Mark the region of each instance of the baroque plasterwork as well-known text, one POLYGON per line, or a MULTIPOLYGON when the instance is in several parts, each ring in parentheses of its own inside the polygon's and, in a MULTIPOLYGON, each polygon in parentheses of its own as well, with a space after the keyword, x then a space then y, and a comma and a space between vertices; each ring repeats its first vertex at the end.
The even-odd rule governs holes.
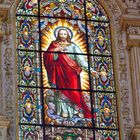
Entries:
MULTIPOLYGON (((102 2, 102 0, 98 0, 101 2, 106 6, 111 16, 111 23, 113 31, 113 38, 114 56, 115 62, 117 66, 114 68, 118 69, 114 72, 116 72, 116 82, 117 84, 118 102, 120 102, 119 109, 120 120, 121 126, 123 130, 122 139, 125 140, 130 140, 130 136, 133 124, 132 107, 131 109, 132 104, 131 99, 132 99, 131 94, 131 90, 129 80, 128 81, 130 75, 128 57, 128 53, 126 47, 127 46, 126 39, 126 32, 122 30, 122 26, 120 23, 122 12, 116 0, 105 0, 105 2, 102 2)), ((15 56, 14 58, 15 52, 15 45, 13 41, 16 38, 14 37, 15 33, 12 33, 12 31, 15 27, 14 23, 12 23, 11 19, 5 20, 8 18, 3 18, 8 16, 13 18, 15 13, 16 1, 13 4, 13 1, 7 1, 8 4, 4 4, 7 8, 6 12, 7 12, 5 16, 0 11, 0 15, 2 15, 2 20, 6 22, 0 22, 0 31, 2 32, 1 36, 3 39, 2 43, 3 43, 2 47, 3 47, 2 51, 4 52, 1 57, 2 61, 2 65, 4 73, 3 78, 3 83, 8 86, 3 86, 3 91, 4 107, 4 114, 7 118, 11 120, 11 124, 10 135, 9 139, 15 140, 15 130, 16 124, 14 118, 16 117, 15 112, 16 108, 15 101, 16 94, 15 90, 16 86, 14 82, 16 78, 15 77, 16 73, 14 71, 16 65, 15 56), (13 13, 13 15, 10 14, 13 13)), ((0 2, 1 4, 2 0, 0 2)), ((127 33, 129 33, 128 30, 127 33)))

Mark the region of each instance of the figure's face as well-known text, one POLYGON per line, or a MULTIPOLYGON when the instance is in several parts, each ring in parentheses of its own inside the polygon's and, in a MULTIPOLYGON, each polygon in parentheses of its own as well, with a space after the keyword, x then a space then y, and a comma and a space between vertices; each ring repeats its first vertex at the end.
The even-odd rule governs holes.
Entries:
POLYGON ((68 36, 68 34, 66 30, 60 30, 58 35, 59 35, 60 40, 62 41, 66 41, 68 36))

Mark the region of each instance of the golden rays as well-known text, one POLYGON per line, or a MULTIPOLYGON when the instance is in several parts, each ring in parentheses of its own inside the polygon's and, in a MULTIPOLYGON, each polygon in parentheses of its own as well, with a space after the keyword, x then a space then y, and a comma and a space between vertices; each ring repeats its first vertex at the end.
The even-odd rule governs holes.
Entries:
MULTIPOLYGON (((62 26, 69 28, 72 31, 73 35, 72 42, 73 42, 80 48, 83 53, 87 53, 86 44, 85 40, 84 39, 84 34, 79 34, 77 29, 79 28, 77 26, 73 26, 67 21, 69 20, 65 20, 59 19, 55 24, 50 26, 48 25, 47 24, 46 28, 42 30, 41 46, 43 51, 46 51, 53 40, 54 41, 56 39, 54 33, 54 31, 57 27, 62 26)), ((83 90, 88 90, 89 88, 88 74, 86 72, 82 71, 80 75, 81 77, 81 86, 83 90)), ((50 87, 49 82, 48 84, 48 79, 46 70, 44 66, 43 59, 42 60, 42 67, 43 83, 44 87, 50 87)), ((42 54, 42 59, 43 57, 43 52, 42 54)), ((46 91, 45 89, 44 93, 46 91)))

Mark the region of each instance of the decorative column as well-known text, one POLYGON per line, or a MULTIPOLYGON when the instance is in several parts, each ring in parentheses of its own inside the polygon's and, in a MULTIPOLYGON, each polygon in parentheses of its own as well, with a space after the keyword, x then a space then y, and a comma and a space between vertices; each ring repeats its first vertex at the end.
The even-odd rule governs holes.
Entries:
POLYGON ((133 129, 131 133, 131 140, 140 140, 140 18, 139 13, 135 12, 136 13, 129 11, 128 14, 123 15, 121 19, 122 30, 126 32, 127 45, 127 49, 129 53, 129 58, 130 66, 131 84, 133 103, 134 124, 133 129))
POLYGON ((8 17, 8 11, 10 6, 8 5, 2 4, 3 0, 0 0, 0 140, 7 140, 8 138, 8 130, 10 126, 10 122, 7 118, 6 120, 6 116, 3 115, 3 100, 4 100, 2 88, 2 80, 3 82, 2 75, 2 47, 4 36, 6 32, 4 31, 6 30, 4 26, 4 23, 7 21, 8 17))
MULTIPOLYGON (((2 77, 2 73, 0 72, 0 114, 2 111, 2 86, 1 88, 2 83, 1 82, 2 82, 1 77, 2 77)), ((2 18, 0 16, 0 58, 1 56, 1 42, 3 37, 2 26, 2 18)), ((0 60, 0 68, 1 68, 2 68, 1 63, 1 58, 0 60)), ((1 71, 3 70, 0 69, 0 71, 1 71)))
POLYGON ((133 101, 134 113, 135 125, 132 132, 132 140, 140 140, 140 25, 134 26, 135 25, 131 26, 133 25, 129 26, 128 26, 127 30, 128 38, 128 45, 127 45, 130 51, 130 62, 131 66, 130 70, 131 68, 132 89, 133 101))
POLYGON ((3 81, 2 78, 2 65, 1 60, 2 62, 1 55, 2 55, 1 51, 2 47, 2 43, 4 36, 4 26, 3 26, 5 21, 7 20, 8 16, 8 14, 9 6, 2 4, 2 2, 4 1, 0 0, 0 114, 2 113, 2 97, 3 99, 2 94, 2 86, 1 88, 2 83, 1 82, 3 81))

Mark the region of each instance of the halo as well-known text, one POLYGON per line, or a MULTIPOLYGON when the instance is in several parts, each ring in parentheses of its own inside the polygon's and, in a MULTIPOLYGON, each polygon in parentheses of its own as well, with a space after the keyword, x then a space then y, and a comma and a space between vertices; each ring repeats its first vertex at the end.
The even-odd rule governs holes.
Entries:
POLYGON ((60 26, 58 27, 54 30, 54 34, 55 38, 57 38, 59 30, 64 29, 65 31, 66 29, 69 35, 71 40, 73 38, 73 34, 71 30, 68 28, 64 26, 60 26))

